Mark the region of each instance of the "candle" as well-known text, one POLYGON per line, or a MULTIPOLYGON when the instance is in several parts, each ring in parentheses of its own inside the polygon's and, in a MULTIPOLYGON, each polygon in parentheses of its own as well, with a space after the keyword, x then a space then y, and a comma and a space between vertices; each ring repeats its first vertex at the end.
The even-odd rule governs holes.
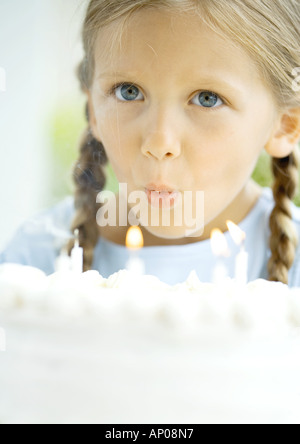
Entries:
POLYGON ((74 247, 71 253, 71 267, 72 271, 77 273, 79 274, 83 272, 83 248, 80 248, 79 237, 79 231, 77 228, 74 233, 75 237, 75 242, 74 247))
POLYGON ((138 255, 138 251, 144 246, 144 242, 142 233, 141 229, 137 226, 133 226, 128 230, 126 238, 126 245, 129 251, 129 259, 126 265, 126 269, 135 273, 139 275, 145 275, 145 267, 144 262, 140 259, 138 255))
POLYGON ((66 249, 63 249, 58 257, 55 262, 55 271, 57 272, 61 272, 70 271, 71 269, 71 259, 68 254, 66 249))
POLYGON ((232 221, 227 221, 227 226, 230 233, 234 241, 240 248, 240 252, 237 254, 235 264, 235 278, 238 283, 244 285, 248 284, 248 254, 245 249, 245 244, 246 234, 236 225, 232 221))
POLYGON ((213 271, 213 283, 218 284, 222 283, 228 276, 228 271, 226 267, 224 262, 224 258, 229 256, 230 254, 225 236, 219 229, 214 229, 211 233, 211 247, 214 255, 218 257, 217 263, 213 271))

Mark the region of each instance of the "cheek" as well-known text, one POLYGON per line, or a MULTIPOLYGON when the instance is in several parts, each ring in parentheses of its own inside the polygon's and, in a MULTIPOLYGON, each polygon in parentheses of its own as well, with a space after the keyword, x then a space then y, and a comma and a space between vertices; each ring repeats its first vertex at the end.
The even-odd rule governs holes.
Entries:
POLYGON ((128 130, 129 126, 123 124, 120 119, 120 114, 112 107, 100 110, 97 115, 97 125, 99 137, 105 148, 109 160, 119 181, 126 181, 128 173, 132 164, 135 153, 134 152, 134 135, 128 130))
POLYGON ((190 141, 190 146, 186 147, 184 154, 187 160, 188 168, 198 184, 205 188, 215 185, 228 176, 239 171, 237 167, 243 162, 242 148, 242 139, 240 133, 227 127, 225 128, 217 128, 213 131, 202 131, 199 135, 195 135, 190 141))
POLYGON ((234 118, 219 121, 212 119, 214 123, 202 129, 200 133, 194 135, 190 146, 186 151, 188 162, 192 170, 199 173, 199 177, 204 177, 209 181, 212 179, 219 179, 223 176, 230 176, 229 179, 243 175, 249 175, 255 167, 258 158, 265 145, 269 128, 268 122, 260 122, 259 119, 253 119, 253 116, 238 115, 234 118))
POLYGON ((197 189, 205 192, 205 213, 209 220, 225 209, 244 187, 250 178, 252 174, 263 147, 265 131, 258 127, 256 132, 253 126, 249 127, 249 121, 245 123, 240 121, 233 125, 219 125, 212 134, 206 132, 206 137, 199 138, 199 142, 194 147, 187 151, 189 168, 194 179, 195 186, 197 189))

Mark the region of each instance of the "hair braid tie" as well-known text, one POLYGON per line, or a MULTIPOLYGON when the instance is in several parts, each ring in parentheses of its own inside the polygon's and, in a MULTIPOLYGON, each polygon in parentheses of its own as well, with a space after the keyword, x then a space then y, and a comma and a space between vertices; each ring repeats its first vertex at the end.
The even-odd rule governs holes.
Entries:
POLYGON ((275 205, 270 217, 270 228, 271 232, 270 243, 271 257, 268 264, 269 281, 279 281, 288 284, 288 273, 294 262, 296 249, 298 244, 298 237, 295 225, 292 220, 292 215, 291 204, 297 190, 298 182, 298 170, 299 154, 297 147, 294 152, 288 157, 282 159, 272 158, 272 169, 275 180, 273 187, 273 193, 275 205))

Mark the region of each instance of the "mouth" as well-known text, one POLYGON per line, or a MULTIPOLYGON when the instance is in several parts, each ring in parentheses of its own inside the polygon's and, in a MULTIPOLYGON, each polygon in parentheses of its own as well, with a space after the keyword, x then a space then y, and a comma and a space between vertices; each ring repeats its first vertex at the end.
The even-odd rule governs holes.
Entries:
POLYGON ((148 200, 149 205, 155 208, 166 209, 170 209, 174 207, 178 200, 180 192, 169 187, 164 185, 149 185, 145 190, 148 200))
POLYGON ((156 184, 152 183, 147 186, 146 185, 146 190, 163 193, 172 193, 177 191, 175 187, 173 187, 163 184, 156 184))

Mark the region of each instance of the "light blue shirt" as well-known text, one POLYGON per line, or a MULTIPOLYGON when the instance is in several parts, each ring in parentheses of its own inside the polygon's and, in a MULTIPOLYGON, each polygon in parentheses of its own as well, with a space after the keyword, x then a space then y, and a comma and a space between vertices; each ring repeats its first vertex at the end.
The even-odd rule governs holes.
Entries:
MULTIPOLYGON (((71 235, 70 228, 74 213, 74 198, 69 196, 53 208, 40 213, 22 225, 6 248, 0 255, 0 263, 7 262, 33 266, 42 270, 48 275, 52 274, 55 270, 55 260, 71 235)), ((139 253, 140 258, 144 261, 147 274, 156 276, 163 281, 171 285, 184 282, 192 270, 196 271, 200 280, 204 282, 212 282, 212 272, 216 264, 216 259, 211 250, 210 239, 192 244, 177 246, 162 246, 144 247, 139 253)), ((269 217, 274 205, 272 191, 268 188, 264 188, 263 193, 253 209, 239 225, 246 234, 246 249, 249 254, 249 281, 261 278, 267 279, 267 265, 270 254, 268 245, 269 239, 269 217)), ((106 278, 118 271, 125 268, 129 257, 126 247, 111 242, 100 237, 94 252, 93 269, 99 271, 102 276, 106 278)), ((230 277, 234 277, 235 263, 235 258, 239 250, 231 238, 230 234, 226 231, 225 235, 232 255, 225 261, 230 277)), ((289 273, 289 287, 300 286, 300 245, 297 250, 295 262, 289 273)), ((293 204, 293 219, 300 237, 300 209, 293 204)))

